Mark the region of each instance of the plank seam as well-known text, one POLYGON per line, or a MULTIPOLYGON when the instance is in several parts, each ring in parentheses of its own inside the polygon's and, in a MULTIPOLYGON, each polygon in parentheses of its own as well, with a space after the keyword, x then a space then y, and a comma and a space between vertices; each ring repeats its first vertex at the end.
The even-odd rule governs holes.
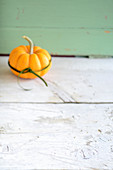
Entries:
POLYGON ((103 104, 113 104, 113 102, 0 102, 0 104, 98 104, 96 105, 103 104))

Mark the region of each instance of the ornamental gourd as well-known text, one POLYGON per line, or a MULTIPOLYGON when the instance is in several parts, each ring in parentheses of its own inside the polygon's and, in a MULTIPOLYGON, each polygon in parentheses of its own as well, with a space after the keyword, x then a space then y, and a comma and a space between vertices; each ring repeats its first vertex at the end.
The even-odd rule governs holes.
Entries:
POLYGON ((47 85, 47 84, 43 78, 41 77, 44 75, 48 72, 51 67, 52 63, 51 62, 51 57, 49 53, 44 49, 41 49, 41 48, 37 46, 33 46, 33 42, 32 41, 29 37, 25 36, 22 37, 27 40, 29 42, 29 46, 21 45, 18 47, 14 48, 10 54, 8 63, 10 67, 12 72, 17 76, 22 77, 20 78, 30 79, 34 79, 38 77, 47 85))

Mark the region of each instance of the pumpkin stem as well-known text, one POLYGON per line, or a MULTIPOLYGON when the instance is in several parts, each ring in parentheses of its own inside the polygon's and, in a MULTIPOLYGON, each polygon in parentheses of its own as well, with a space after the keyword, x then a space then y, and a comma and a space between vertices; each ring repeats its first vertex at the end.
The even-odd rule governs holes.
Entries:
POLYGON ((33 54, 33 44, 32 40, 28 37, 27 36, 23 36, 21 37, 25 39, 29 42, 30 48, 30 54, 33 54))

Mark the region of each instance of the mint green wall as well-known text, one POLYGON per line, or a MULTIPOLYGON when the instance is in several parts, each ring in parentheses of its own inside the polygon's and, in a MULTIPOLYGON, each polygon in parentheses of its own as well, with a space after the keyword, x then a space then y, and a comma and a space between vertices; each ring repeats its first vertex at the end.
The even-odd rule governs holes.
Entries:
POLYGON ((30 37, 34 42, 37 45, 48 50, 49 52, 54 54, 71 55, 108 55, 113 56, 113 0, 0 0, 0 45, 0 53, 10 53, 12 49, 19 45, 28 43, 23 39, 21 37, 22 35, 26 35, 30 37))

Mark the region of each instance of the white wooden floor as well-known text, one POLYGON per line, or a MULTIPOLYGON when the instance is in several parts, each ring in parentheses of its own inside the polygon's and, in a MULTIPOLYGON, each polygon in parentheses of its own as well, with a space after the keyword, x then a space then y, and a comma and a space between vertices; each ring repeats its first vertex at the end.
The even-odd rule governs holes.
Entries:
POLYGON ((8 57, 0 57, 0 170, 21 170, 52 169, 61 169, 90 170, 113 169, 113 59, 89 59, 67 58, 53 58, 53 62, 52 69, 44 77, 49 86, 47 88, 40 79, 32 80, 26 80, 20 79, 21 85, 26 88, 32 88, 32 91, 25 91, 20 88, 17 83, 17 77, 12 74, 7 64, 8 57))

